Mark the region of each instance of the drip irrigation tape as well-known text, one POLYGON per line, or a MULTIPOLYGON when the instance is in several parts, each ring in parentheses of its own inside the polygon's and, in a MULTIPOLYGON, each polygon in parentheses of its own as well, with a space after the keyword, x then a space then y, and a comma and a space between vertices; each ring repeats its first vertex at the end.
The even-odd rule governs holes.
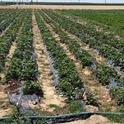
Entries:
MULTIPOLYGON (((103 116, 108 115, 112 115, 121 116, 119 115, 124 116, 124 111, 123 113, 119 112, 82 112, 80 113, 74 113, 61 115, 55 116, 36 116, 38 115, 30 116, 24 116, 20 117, 20 119, 25 120, 25 119, 36 120, 51 120, 49 121, 64 120, 74 118, 86 118, 90 117, 90 116, 95 114, 98 115, 105 115, 103 116)), ((11 120, 16 119, 12 116, 3 116, 5 117, 0 117, 0 121, 7 120, 11 120)))

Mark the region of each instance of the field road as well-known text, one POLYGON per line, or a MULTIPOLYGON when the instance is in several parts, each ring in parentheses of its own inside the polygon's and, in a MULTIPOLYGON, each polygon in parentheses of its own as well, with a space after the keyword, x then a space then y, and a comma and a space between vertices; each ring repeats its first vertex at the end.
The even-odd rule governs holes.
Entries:
POLYGON ((22 9, 27 8, 29 8, 36 9, 34 8, 39 9, 89 9, 100 10, 104 10, 119 9, 123 9, 124 11, 124 5, 13 5, 1 6, 0 4, 0 9, 3 8, 1 9, 6 8, 4 9, 8 8, 13 9, 18 8, 22 9))

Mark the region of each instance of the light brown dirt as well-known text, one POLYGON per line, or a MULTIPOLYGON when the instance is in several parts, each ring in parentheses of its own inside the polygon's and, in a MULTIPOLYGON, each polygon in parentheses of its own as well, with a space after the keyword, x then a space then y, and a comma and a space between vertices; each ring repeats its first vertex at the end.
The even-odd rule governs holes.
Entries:
POLYGON ((96 98, 101 105, 100 107, 104 110, 109 111, 115 111, 116 109, 116 104, 111 98, 110 93, 109 95, 109 90, 105 87, 101 85, 101 83, 96 80, 94 75, 93 72, 90 71, 89 68, 85 67, 87 68, 82 69, 81 63, 80 60, 77 60, 75 55, 71 52, 66 44, 62 43, 61 42, 59 35, 55 33, 51 26, 44 21, 45 23, 45 24, 51 33, 58 43, 64 50, 68 57, 73 61, 74 61, 76 69, 78 72, 80 77, 86 84, 90 89, 92 91, 96 94, 96 98))
POLYGON ((3 99, 7 98, 7 94, 4 92, 5 86, 1 85, 0 88, 1 89, 0 92, 0 100, 3 99))
POLYGON ((5 108, 3 109, 4 108, 0 109, 0 116, 10 115, 9 114, 11 113, 11 109, 9 108, 5 108))
POLYGON ((34 44, 35 52, 37 55, 37 59, 38 69, 40 74, 39 75, 39 82, 41 86, 44 93, 44 98, 39 105, 40 109, 44 111, 48 111, 51 112, 56 108, 51 108, 50 105, 55 105, 60 107, 64 107, 65 103, 64 102, 65 98, 60 96, 56 93, 56 90, 54 86, 53 85, 54 81, 53 83, 52 76, 49 63, 48 59, 48 55, 41 38, 40 30, 39 29, 34 15, 33 14, 32 20, 33 30, 34 40, 34 44))
POLYGON ((5 88, 5 86, 1 85, 0 86, 0 90, 1 88, 0 93, 0 116, 10 115, 9 114, 11 113, 11 109, 10 106, 7 105, 9 101, 8 102, 8 97, 4 90, 5 88))
POLYGON ((87 9, 100 10, 104 10, 119 9, 124 9, 124 5, 116 6, 118 5, 110 5, 112 6, 106 5, 96 5, 98 6, 94 5, 9 5, 5 6, 0 6, 0 8, 4 9, 8 8, 15 9, 15 8, 24 9, 24 8, 28 9, 32 8, 30 9, 87 9))

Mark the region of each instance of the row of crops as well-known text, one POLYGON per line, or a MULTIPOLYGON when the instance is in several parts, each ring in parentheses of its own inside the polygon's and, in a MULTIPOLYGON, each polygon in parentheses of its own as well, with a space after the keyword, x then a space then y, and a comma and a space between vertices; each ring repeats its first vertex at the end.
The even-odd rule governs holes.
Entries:
MULTIPOLYGON (((116 51, 114 47, 107 43, 109 41, 108 37, 105 37, 104 34, 100 36, 99 32, 96 32, 92 27, 90 30, 88 26, 83 27, 82 25, 72 21, 73 20, 68 19, 65 17, 61 15, 54 12, 51 12, 47 10, 44 10, 44 12, 52 18, 50 19, 48 19, 48 17, 42 14, 47 22, 50 23, 51 21, 52 25, 52 26, 56 32, 60 35, 62 42, 66 43, 75 55, 76 55, 77 59, 81 60, 82 64, 83 64, 82 67, 86 66, 90 66, 96 75, 96 78, 104 85, 108 85, 110 84, 112 80, 116 82, 117 82, 117 86, 111 89, 113 95, 117 101, 118 104, 123 104, 123 97, 124 88, 123 90, 124 82, 124 78, 120 77, 122 76, 117 75, 116 71, 105 65, 101 65, 96 62, 95 59, 90 56, 86 51, 79 49, 79 46, 72 40, 63 32, 62 32, 61 28, 63 28, 69 32, 70 32, 78 37, 84 42, 85 42, 91 46, 89 47, 92 47, 98 50, 100 50, 108 56, 104 56, 104 54, 101 54, 105 57, 109 59, 109 56, 113 62, 115 58, 116 60, 116 64, 121 66, 123 68, 124 63, 122 62, 124 61, 123 57, 123 42, 117 43, 122 47, 116 51), (94 66, 95 63, 95 68, 94 66), (94 38, 93 36, 94 34, 94 38), (93 30, 95 31, 92 31, 93 30)), ((113 42, 111 40, 111 43, 117 42, 118 41, 113 40, 113 42)), ((117 45, 116 46, 117 48, 117 45)))
MULTIPOLYGON (((9 97, 11 103, 16 105, 18 101, 18 99, 22 94, 27 95, 27 94, 30 95, 35 94, 39 96, 43 96, 41 95, 43 94, 40 86, 39 87, 37 76, 38 78, 38 69, 36 61, 36 55, 34 51, 33 42, 32 22, 32 11, 30 10, 12 10, 12 12, 10 11, 11 16, 12 17, 8 18, 10 24, 11 20, 13 20, 13 21, 11 25, 6 31, 0 38, 0 77, 1 87, 3 84, 4 83, 7 90, 6 92, 10 94, 9 97), (9 56, 7 55, 11 55, 11 62, 10 61, 6 67, 5 69, 5 65, 7 61, 9 56), (10 47, 14 45, 12 44, 14 43, 16 44, 15 48, 16 47, 13 55, 10 54, 13 54, 10 52, 14 50, 10 47), (17 95, 17 97, 15 93, 19 94, 17 95), (21 91, 20 89, 21 87, 21 91)), ((5 15, 4 14, 0 16, 2 17, 5 15)), ((3 99, 0 99, 2 103, 3 99)), ((5 20, 7 18, 6 16, 5 20)))
POLYGON ((66 15, 67 15, 80 18, 83 20, 85 20, 85 19, 98 25, 102 25, 103 28, 105 26, 106 28, 111 30, 114 31, 119 34, 123 37, 124 31, 123 20, 124 22, 124 11, 122 10, 99 10, 101 11, 97 10, 87 10, 89 11, 85 10, 68 10, 70 11, 62 10, 64 11, 59 11, 62 13, 66 15))
MULTIPOLYGON (((20 13, 18 10, 15 14, 14 12, 16 11, 12 10, 4 10, 4 12, 1 12, 0 19, 0 33, 4 32, 4 31, 7 27, 13 25, 11 24, 15 22, 14 21, 16 20, 16 18, 20 13)), ((1 9, 1 11, 2 11, 2 10, 1 9)))
POLYGON ((0 38, 0 73, 5 73, 5 84, 9 84, 11 89, 16 92, 19 87, 23 87, 23 95, 31 95, 36 94, 37 96, 44 97, 44 94, 42 90, 42 86, 39 82, 39 74, 37 60, 37 54, 35 51, 33 37, 32 13, 35 14, 36 19, 38 27, 39 27, 43 43, 49 53, 49 54, 53 61, 53 68, 57 71, 58 81, 58 85, 56 86, 57 92, 61 93, 68 98, 68 102, 73 100, 77 101, 78 100, 82 100, 82 94, 88 90, 87 95, 88 105, 99 106, 97 100, 94 96, 93 92, 86 88, 87 83, 83 80, 81 78, 75 66, 75 63, 69 57, 53 36, 46 24, 50 25, 53 30, 58 34, 60 38, 60 42, 68 46, 69 49, 81 63, 82 70, 88 67, 92 72, 95 76, 95 80, 97 80, 101 85, 106 87, 110 92, 112 99, 114 99, 119 107, 124 105, 124 78, 123 74, 118 74, 115 68, 120 67, 119 71, 123 72, 124 64, 124 42, 110 34, 105 33, 105 30, 101 31, 101 32, 97 30, 95 26, 88 22, 90 24, 83 25, 72 20, 73 19, 64 15, 59 12, 61 11, 41 10, 35 10, 34 12, 30 10, 0 10, 2 14, 0 14, 0 23, 2 31, 7 30, 0 38), (103 64, 98 63, 96 59, 87 52, 86 50, 82 49, 75 39, 70 38, 65 31, 66 31, 76 36, 83 42, 90 46, 89 47, 94 49, 98 51, 100 55, 108 60, 110 66, 103 64), (4 72, 6 60, 13 42, 17 43, 16 44, 16 48, 13 55, 10 63, 7 72, 4 72), (10 24, 11 22, 11 26, 7 29, 10 24), (18 86, 13 86, 15 84, 18 86))
MULTIPOLYGON (((1 36, 0 39, 0 70, 1 72, 3 68, 5 63, 6 57, 9 51, 10 47, 12 43, 16 38, 16 34, 18 30, 20 25, 21 25, 22 17, 24 16, 22 11, 18 11, 17 13, 19 14, 20 12, 20 16, 17 16, 13 22, 10 28, 6 31, 5 35, 1 36)), ((9 22, 10 23, 11 23, 11 19, 12 19, 14 15, 13 14, 10 20, 8 18, 9 22)), ((3 14, 2 16, 4 16, 3 14)), ((6 18, 5 20, 7 20, 6 18)))

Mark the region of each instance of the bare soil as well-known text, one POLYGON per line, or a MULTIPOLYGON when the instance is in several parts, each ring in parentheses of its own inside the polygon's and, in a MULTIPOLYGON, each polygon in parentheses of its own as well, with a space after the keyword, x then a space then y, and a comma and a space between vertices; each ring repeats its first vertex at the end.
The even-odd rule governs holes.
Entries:
POLYGON ((9 103, 8 98, 8 96, 5 92, 5 86, 1 85, 0 86, 0 90, 1 88, 0 93, 0 116, 4 116, 7 115, 11 113, 11 107, 7 104, 9 103))
POLYGON ((8 8, 13 9, 17 8, 22 9, 26 9, 24 8, 29 9, 87 9, 100 10, 104 10, 119 9, 124 9, 124 5, 110 5, 112 6, 108 5, 10 5, 2 6, 1 4, 0 8, 4 9, 8 8))
POLYGON ((38 79, 42 89, 44 93, 44 97, 40 104, 39 103, 39 108, 43 111, 47 111, 52 112, 56 108, 52 107, 49 106, 53 105, 61 107, 64 107, 65 103, 64 102, 65 98, 60 96, 56 93, 56 90, 54 86, 53 85, 54 83, 52 78, 52 74, 50 68, 49 62, 48 59, 48 55, 43 43, 41 36, 40 31, 39 29, 34 15, 33 14, 32 21, 33 28, 34 40, 34 44, 35 52, 37 56, 37 61, 39 73, 40 73, 38 79))

